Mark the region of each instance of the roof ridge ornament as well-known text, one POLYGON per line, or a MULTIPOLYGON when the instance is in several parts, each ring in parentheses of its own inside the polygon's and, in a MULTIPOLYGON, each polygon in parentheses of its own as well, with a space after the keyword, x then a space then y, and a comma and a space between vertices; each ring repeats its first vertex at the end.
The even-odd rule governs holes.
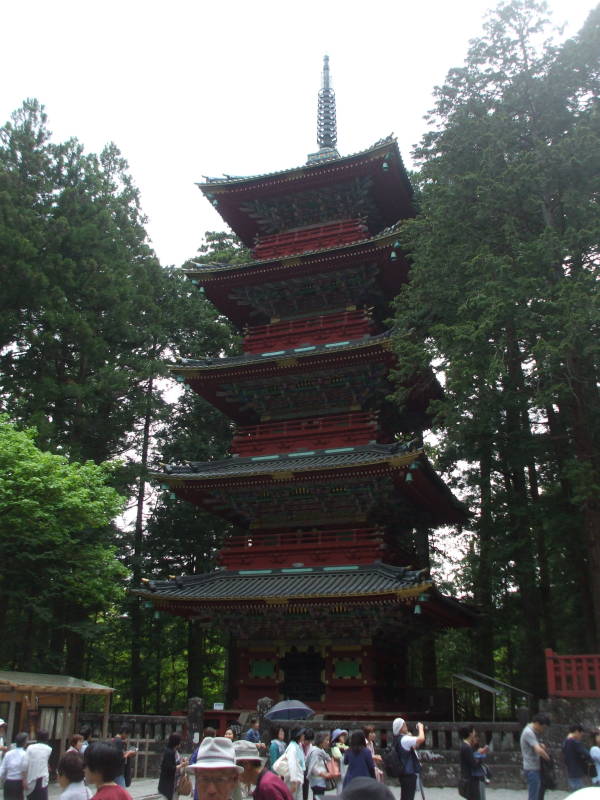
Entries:
POLYGON ((318 152, 309 154, 307 164, 311 165, 323 161, 339 158, 339 153, 336 148, 337 136, 335 93, 331 85, 329 66, 329 56, 324 54, 322 76, 322 84, 318 96, 317 133, 318 152))

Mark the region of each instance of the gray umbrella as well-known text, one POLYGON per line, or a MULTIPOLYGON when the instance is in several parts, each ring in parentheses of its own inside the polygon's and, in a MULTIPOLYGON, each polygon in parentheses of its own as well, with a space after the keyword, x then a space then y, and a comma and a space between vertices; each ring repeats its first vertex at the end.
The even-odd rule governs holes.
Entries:
POLYGON ((308 719, 315 715, 315 711, 301 701, 297 700, 284 700, 274 705, 265 715, 265 719, 276 720, 293 720, 308 719))

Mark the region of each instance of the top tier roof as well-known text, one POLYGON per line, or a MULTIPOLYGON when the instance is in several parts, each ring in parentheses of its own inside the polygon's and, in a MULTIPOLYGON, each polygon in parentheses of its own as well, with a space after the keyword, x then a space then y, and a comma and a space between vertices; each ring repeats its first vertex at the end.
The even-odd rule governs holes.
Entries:
POLYGON ((208 178, 198 186, 246 246, 252 246, 260 234, 277 233, 335 219, 365 217, 372 235, 401 219, 414 216, 412 201, 412 188, 395 139, 389 136, 360 153, 277 172, 247 177, 229 176, 221 178, 208 178))

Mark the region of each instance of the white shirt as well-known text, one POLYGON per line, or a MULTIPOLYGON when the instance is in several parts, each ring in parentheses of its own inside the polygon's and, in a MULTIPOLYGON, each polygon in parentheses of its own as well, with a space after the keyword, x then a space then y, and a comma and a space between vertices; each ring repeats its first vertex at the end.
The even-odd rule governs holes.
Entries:
POLYGON ((81 782, 76 782, 70 783, 64 791, 60 795, 60 800, 89 800, 92 796, 90 790, 83 781, 81 782))
POLYGON ((28 755, 24 748, 19 747, 8 751, 5 755, 0 768, 0 780, 21 780, 28 767, 28 755))
POLYGON ((416 744, 418 737, 410 735, 403 735, 401 739, 401 744, 402 748, 408 751, 412 748, 414 748, 416 744))
POLYGON ((590 756, 592 759, 596 768, 597 773, 596 777, 592 778, 592 783, 596 785, 596 784, 600 784, 600 747, 594 745, 590 750, 590 756))
POLYGON ((49 773, 48 764, 49 758, 52 752, 52 748, 44 743, 40 742, 31 745, 27 748, 28 762, 27 776, 28 790, 29 795, 35 787, 35 784, 38 778, 42 778, 42 786, 47 787, 49 780, 49 773))

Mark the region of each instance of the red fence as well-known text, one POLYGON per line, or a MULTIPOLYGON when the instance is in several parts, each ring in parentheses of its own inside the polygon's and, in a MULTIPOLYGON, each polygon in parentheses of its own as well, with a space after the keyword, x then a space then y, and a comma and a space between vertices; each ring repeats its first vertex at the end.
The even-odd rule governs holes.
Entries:
POLYGON ((348 412, 341 414, 334 414, 323 417, 287 420, 260 424, 253 426, 244 426, 237 429, 232 440, 231 451, 239 456, 258 456, 276 453, 285 453, 293 450, 334 448, 365 445, 378 440, 377 417, 376 412, 348 412))
POLYGON ((304 566, 345 565, 361 563, 369 563, 381 557, 381 549, 383 545, 383 532, 376 528, 299 531, 274 533, 259 533, 237 534, 227 539, 220 553, 220 563, 230 569, 262 568, 266 561, 275 568, 290 566, 296 562, 302 562, 304 566))
POLYGON ((545 649, 548 691, 550 696, 587 698, 592 697, 600 697, 600 654, 557 655, 550 649, 545 649))
POLYGON ((280 349, 289 349, 301 345, 313 346, 345 340, 359 339, 369 334, 373 327, 369 314, 363 310, 341 312, 304 319, 287 321, 249 328, 244 338, 243 351, 251 353, 264 353, 280 349))
POLYGON ((368 237, 368 228, 362 219, 350 219, 312 226, 283 233, 260 236, 254 248, 254 255, 256 259, 279 258, 308 251, 334 247, 364 239, 368 237))

